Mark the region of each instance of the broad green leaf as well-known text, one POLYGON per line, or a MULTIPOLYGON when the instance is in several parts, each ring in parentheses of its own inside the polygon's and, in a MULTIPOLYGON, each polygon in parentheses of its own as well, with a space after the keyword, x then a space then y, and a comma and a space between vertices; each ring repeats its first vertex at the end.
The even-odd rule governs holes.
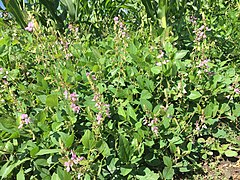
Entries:
POLYGON ((213 133, 213 136, 217 138, 226 138, 227 134, 226 131, 222 130, 223 129, 218 129, 217 133, 213 133))
POLYGON ((126 114, 123 108, 124 107, 120 105, 118 108, 118 114, 124 117, 125 118, 126 118, 126 114))
POLYGON ((143 170, 142 168, 140 169, 139 170, 139 174, 142 174, 140 175, 137 174, 136 176, 138 180, 158 180, 159 178, 159 174, 155 173, 148 168, 146 166, 143 170))
POLYGON ((70 135, 67 134, 62 132, 59 132, 61 139, 67 148, 70 148, 72 145, 74 141, 74 133, 73 133, 70 135))
POLYGON ((21 164, 29 160, 30 160, 30 158, 26 158, 22 160, 18 160, 16 163, 9 165, 8 166, 8 162, 1 168, 0 173, 0 175, 3 177, 0 179, 3 179, 7 177, 13 170, 15 168, 21 164))
POLYGON ((130 104, 128 104, 127 109, 127 114, 132 118, 135 120, 137 120, 137 116, 133 108, 130 104))
POLYGON ((56 94, 51 94, 47 96, 46 99, 46 105, 50 107, 57 107, 58 105, 58 95, 56 94))
POLYGON ((156 74, 160 74, 160 73, 162 69, 163 68, 159 66, 155 66, 151 68, 152 73, 156 74))
POLYGON ((171 119, 165 116, 164 115, 162 122, 164 126, 165 130, 166 129, 170 126, 170 121, 171 119))
POLYGON ((126 176, 134 169, 130 166, 123 166, 125 167, 121 167, 120 169, 120 173, 122 176, 126 176))
POLYGON ((153 107, 152 106, 151 102, 145 99, 140 99, 140 104, 141 102, 142 109, 146 111, 147 110, 149 112, 151 112, 153 107))
POLYGON ((59 174, 57 174, 54 172, 51 178, 51 180, 61 180, 58 175, 59 174))
POLYGON ((197 91, 191 91, 191 94, 187 97, 190 99, 194 100, 200 98, 202 96, 201 93, 200 93, 197 91))
POLYGON ((124 162, 128 162, 130 160, 130 156, 131 148, 128 140, 122 135, 120 135, 119 138, 119 146, 118 150, 119 158, 124 162))
POLYGON ((82 143, 86 149, 91 149, 95 146, 96 142, 94 135, 90 130, 86 130, 83 136, 82 137, 81 142, 82 140, 82 143))
POLYGON ((59 176, 60 180, 67 180, 70 179, 68 180, 72 179, 70 173, 69 173, 65 170, 62 169, 62 167, 58 166, 57 171, 57 175, 59 176))
POLYGON ((61 149, 42 149, 35 155, 41 156, 39 155, 53 154, 61 152, 61 149))
POLYGON ((105 141, 101 140, 98 142, 97 142, 96 146, 100 153, 103 153, 101 154, 105 157, 108 157, 110 154, 110 150, 108 145, 105 141))
POLYGON ((22 166, 17 175, 17 180, 25 180, 25 177, 24 172, 22 166))
POLYGON ((141 93, 141 94, 140 98, 143 99, 149 99, 153 96, 152 95, 148 90, 143 90, 141 93))
POLYGON ((226 150, 225 153, 226 156, 229 157, 234 157, 238 156, 238 152, 231 150, 226 150))
POLYGON ((163 175, 164 179, 172 179, 174 174, 174 169, 171 167, 165 167, 163 171, 163 175))
POLYGON ((61 1, 68 9, 69 15, 72 16, 70 17, 74 19, 75 17, 75 9, 74 4, 72 0, 61 0, 61 1))
POLYGON ((25 28, 27 26, 24 20, 24 17, 23 12, 20 7, 19 2, 20 1, 14 0, 5 0, 5 3, 7 4, 5 4, 8 11, 9 12, 13 14, 13 15, 16 19, 17 23, 19 23, 22 28, 25 28))
POLYGON ((179 50, 181 51, 177 51, 174 56, 174 60, 178 60, 183 58, 184 57, 185 57, 188 52, 188 50, 179 50))
POLYGON ((163 160, 164 164, 168 167, 172 167, 172 159, 171 158, 167 156, 163 156, 163 160))

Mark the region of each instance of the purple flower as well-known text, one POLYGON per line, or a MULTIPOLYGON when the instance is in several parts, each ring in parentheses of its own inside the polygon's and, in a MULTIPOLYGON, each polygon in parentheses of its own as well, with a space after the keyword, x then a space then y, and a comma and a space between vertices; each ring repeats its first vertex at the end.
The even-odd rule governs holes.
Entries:
POLYGON ((20 130, 22 128, 24 124, 29 124, 30 123, 30 119, 27 114, 22 114, 21 117, 20 125, 18 127, 20 130))
POLYGON ((91 73, 90 72, 86 72, 86 76, 88 77, 91 73))
POLYGON ((70 93, 70 97, 72 101, 72 102, 76 102, 78 99, 77 98, 78 96, 74 91, 71 95, 70 93))
POLYGON ((22 114, 21 117, 22 120, 24 120, 28 118, 28 115, 26 114, 22 114))
POLYGON ((30 118, 26 118, 25 120, 25 124, 29 124, 30 122, 30 118))
POLYGON ((72 58, 72 54, 71 53, 67 53, 69 54, 66 54, 65 58, 68 60, 71 56, 72 58))
POLYGON ((68 99, 68 91, 66 89, 63 94, 64 94, 65 99, 68 99))
POLYGON ((161 49, 160 52, 160 54, 156 57, 160 59, 164 56, 164 53, 161 49))
POLYGON ((80 107, 73 103, 71 105, 72 110, 77 113, 81 112, 80 111, 80 107))
POLYGON ((157 135, 158 133, 158 127, 154 126, 150 129, 157 135))
POLYGON ((116 16, 115 18, 114 16, 114 22, 117 24, 119 20, 120 19, 116 16))
POLYGON ((100 124, 102 120, 102 114, 100 113, 98 113, 96 118, 98 122, 97 124, 100 124))
POLYGON ((64 163, 64 166, 66 166, 66 171, 69 172, 70 172, 71 168, 73 165, 72 161, 68 161, 64 163))
POLYGON ((92 75, 92 79, 95 80, 97 80, 95 75, 92 75))
POLYGON ((240 94, 240 92, 239 88, 235 88, 234 91, 236 94, 240 94))
POLYGON ((32 21, 30 22, 29 22, 27 27, 24 29, 30 32, 32 32, 34 27, 34 23, 32 21))
POLYGON ((98 100, 100 96, 100 94, 96 93, 94 93, 94 96, 92 101, 98 101, 98 100))

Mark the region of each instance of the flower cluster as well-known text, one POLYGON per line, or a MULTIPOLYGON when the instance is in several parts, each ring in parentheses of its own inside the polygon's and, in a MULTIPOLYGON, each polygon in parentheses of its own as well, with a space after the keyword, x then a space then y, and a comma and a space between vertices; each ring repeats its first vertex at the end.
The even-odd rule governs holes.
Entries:
POLYGON ((103 115, 107 116, 109 118, 111 117, 110 112, 110 105, 108 104, 106 104, 100 101, 101 94, 100 96, 100 94, 95 92, 94 96, 92 100, 92 101, 96 102, 95 107, 97 107, 97 108, 100 112, 98 113, 96 117, 97 121, 97 124, 101 124, 101 122, 102 122, 104 118, 103 119, 103 115))
POLYGON ((30 123, 30 119, 27 114, 22 114, 21 117, 20 125, 18 127, 20 130, 22 128, 25 123, 26 125, 30 123))
POLYGON ((197 21, 197 18, 193 16, 192 17, 191 15, 189 20, 192 24, 196 25, 197 24, 196 19, 197 21))
POLYGON ((156 118, 153 118, 150 122, 150 124, 147 119, 148 118, 145 118, 143 124, 148 126, 151 127, 152 132, 154 132, 157 136, 158 132, 158 127, 156 125, 158 122, 158 118, 154 117, 156 118))
POLYGON ((114 16, 114 24, 115 22, 114 28, 116 31, 117 27, 119 28, 119 32, 122 38, 126 37, 127 33, 125 32, 127 32, 127 28, 126 27, 122 21, 119 21, 120 18, 116 16, 115 18, 114 16))
POLYGON ((156 57, 159 59, 163 58, 164 57, 164 53, 161 49, 160 52, 160 54, 156 57))
POLYGON ((78 100, 78 95, 74 92, 70 94, 69 94, 67 90, 65 90, 64 93, 65 99, 70 99, 71 103, 71 106, 70 106, 74 112, 79 113, 80 111, 80 107, 77 105, 76 104, 78 100))
POLYGON ((69 172, 71 171, 71 169, 75 163, 77 166, 77 164, 85 158, 81 156, 82 157, 78 157, 74 151, 72 149, 71 152, 71 159, 70 159, 64 163, 65 168, 66 166, 66 171, 69 172))
POLYGON ((92 76, 90 72, 86 72, 86 76, 89 77, 91 76, 89 75, 91 75, 92 80, 97 80, 96 76, 94 75, 93 74, 92 76))
POLYGON ((34 27, 34 23, 32 21, 30 22, 29 22, 27 27, 24 29, 30 32, 32 32, 34 27))
POLYGON ((202 40, 207 38, 206 33, 204 32, 209 31, 210 31, 212 30, 207 27, 208 26, 202 25, 201 27, 193 31, 193 34, 194 32, 196 36, 194 42, 200 42, 202 40))
POLYGON ((203 68, 201 67, 205 68, 209 68, 208 64, 207 63, 211 60, 208 59, 204 59, 206 60, 201 61, 197 67, 203 68))

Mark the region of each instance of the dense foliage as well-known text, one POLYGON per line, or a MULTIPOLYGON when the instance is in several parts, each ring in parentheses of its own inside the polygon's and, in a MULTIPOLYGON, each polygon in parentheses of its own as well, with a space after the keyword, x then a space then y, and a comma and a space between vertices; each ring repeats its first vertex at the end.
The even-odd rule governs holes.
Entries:
POLYGON ((240 61, 240 4, 235 1, 210 1, 205 0, 191 1, 85 1, 50 1, 56 5, 48 6, 44 0, 26 2, 9 0, 5 2, 8 11, 2 11, 0 21, 0 131, 1 138, 0 143, 0 179, 144 179, 152 180, 165 179, 191 179, 203 173, 202 165, 217 159, 226 158, 237 158, 240 151, 240 103, 239 65, 240 61))

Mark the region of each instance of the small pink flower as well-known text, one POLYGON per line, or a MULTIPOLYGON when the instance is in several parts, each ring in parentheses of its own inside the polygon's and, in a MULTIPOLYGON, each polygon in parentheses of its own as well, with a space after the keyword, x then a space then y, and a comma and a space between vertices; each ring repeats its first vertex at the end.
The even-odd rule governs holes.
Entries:
POLYGON ((30 22, 29 22, 27 27, 24 29, 30 32, 32 32, 34 27, 34 23, 32 21, 30 22))
POLYGON ((72 110, 77 113, 81 112, 80 111, 80 107, 73 103, 71 105, 72 110))
POLYGON ((160 54, 156 57, 160 59, 164 56, 164 53, 161 49, 160 52, 160 54))
POLYGON ((77 157, 76 153, 72 150, 71 151, 71 155, 72 155, 71 159, 73 160, 77 159, 77 157))
POLYGON ((86 76, 88 77, 91 73, 90 72, 86 72, 86 76))
POLYGON ((100 124, 102 120, 102 115, 103 114, 99 113, 97 114, 97 118, 96 118, 98 122, 97 124, 100 124))
POLYGON ((115 18, 114 16, 114 22, 117 24, 119 20, 120 19, 116 16, 115 18))
POLYGON ((64 166, 66 166, 66 171, 69 172, 70 172, 71 168, 73 165, 74 164, 70 161, 68 161, 64 163, 64 166))
POLYGON ((92 79, 95 80, 97 80, 95 75, 92 75, 92 79))
POLYGON ((63 94, 64 94, 65 99, 68 99, 68 91, 66 89, 63 94))
POLYGON ((234 91, 236 94, 240 94, 240 92, 239 88, 235 88, 234 91))
POLYGON ((26 114, 22 114, 21 117, 22 120, 24 120, 28 118, 28 115, 26 114))
POLYGON ((23 126, 22 122, 20 122, 20 126, 19 124, 18 129, 21 129, 23 126))
POLYGON ((150 129, 157 135, 158 133, 158 127, 154 126, 150 129))
POLYGON ((25 124, 29 124, 30 122, 30 118, 26 118, 25 120, 25 124))
POLYGON ((71 95, 70 93, 70 97, 72 101, 72 102, 76 102, 78 99, 77 98, 78 96, 74 91, 71 95))

